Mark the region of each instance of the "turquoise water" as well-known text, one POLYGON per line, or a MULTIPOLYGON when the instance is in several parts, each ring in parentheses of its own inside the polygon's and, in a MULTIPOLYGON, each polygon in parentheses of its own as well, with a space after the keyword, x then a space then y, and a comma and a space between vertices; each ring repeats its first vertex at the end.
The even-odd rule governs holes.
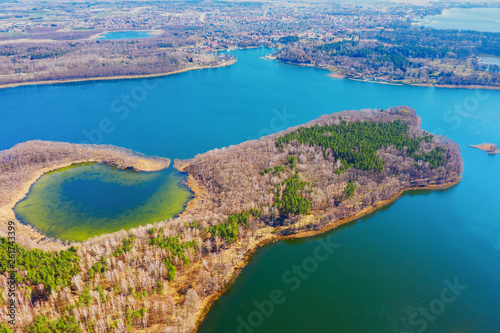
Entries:
POLYGON ((498 115, 500 96, 497 91, 478 92, 462 89, 447 89, 388 85, 335 79, 325 76, 329 73, 324 70, 291 66, 258 58, 272 51, 266 49, 232 51, 239 59, 235 65, 223 68, 199 70, 161 78, 21 87, 0 90, 0 123, 10 125, 0 130, 0 149, 10 148, 16 143, 33 139, 114 144, 144 153, 173 158, 188 158, 208 150, 238 143, 312 120, 323 114, 349 109, 372 108, 406 104, 416 109, 423 120, 423 125, 427 130, 441 132, 465 145, 483 141, 492 141, 500 135, 498 115), (112 125, 103 132, 101 127, 103 119, 109 119, 112 125))
POLYGON ((124 170, 97 164, 81 164, 51 172, 42 176, 32 187, 26 198, 17 204, 14 210, 19 220, 33 225, 44 234, 58 239, 74 241, 82 241, 92 236, 114 232, 164 220, 179 214, 184 208, 184 204, 191 198, 191 192, 183 183, 185 179, 184 175, 171 169, 159 172, 137 172, 129 170, 124 170))
POLYGON ((478 31, 493 32, 500 32, 500 8, 450 8, 443 11, 441 15, 428 16, 419 22, 425 26, 440 29, 474 30, 478 31))
POLYGON ((103 36, 96 39, 107 40, 131 39, 149 38, 155 36, 153 31, 116 31, 112 32, 108 32, 102 35, 103 36))
POLYGON ((212 309, 202 327, 201 332, 235 332, 238 327, 238 316, 247 320, 255 309, 254 300, 264 301, 274 289, 282 290, 286 299, 258 328, 250 327, 255 332, 285 331, 292 332, 316 331, 351 332, 419 332, 422 328, 422 316, 412 316, 421 307, 435 306, 445 286, 444 279, 467 285, 466 289, 438 315, 428 319, 426 332, 497 332, 500 325, 500 224, 496 208, 500 198, 499 159, 467 146, 484 142, 500 143, 500 91, 397 86, 328 78, 324 70, 291 66, 258 58, 272 51, 265 49, 232 51, 239 61, 230 67, 189 72, 160 79, 134 80, 26 87, 0 90, 0 123, 7 124, 0 132, 0 149, 6 149, 16 143, 31 139, 43 139, 76 142, 85 141, 114 144, 146 153, 173 158, 188 158, 208 150, 235 144, 314 119, 323 114, 349 109, 382 108, 406 104, 416 109, 426 130, 445 135, 458 142, 463 152, 465 175, 460 185, 446 191, 406 196, 387 209, 338 231, 310 239, 272 244, 259 251, 231 288, 212 309), (311 255, 320 240, 331 239, 341 245, 293 292, 289 285, 281 280, 282 274, 311 255), (104 118, 110 119, 115 128, 98 128, 104 118))

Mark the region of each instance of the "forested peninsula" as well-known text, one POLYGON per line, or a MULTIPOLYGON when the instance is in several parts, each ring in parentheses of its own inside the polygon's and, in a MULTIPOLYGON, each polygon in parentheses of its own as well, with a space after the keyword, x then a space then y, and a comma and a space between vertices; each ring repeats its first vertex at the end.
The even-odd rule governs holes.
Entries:
MULTIPOLYGON (((194 332, 213 301, 224 291, 258 246, 287 237, 301 237, 323 232, 357 218, 393 201, 407 190, 447 188, 459 182, 462 174, 462 161, 458 145, 445 137, 434 135, 420 129, 421 121, 413 109, 402 106, 381 110, 346 111, 323 116, 306 124, 255 140, 198 155, 190 160, 175 160, 174 167, 188 174, 188 183, 195 196, 180 216, 169 220, 91 239, 56 252, 35 250, 17 245, 16 278, 18 282, 16 326, 0 324, 6 332, 123 332, 127 331, 170 332, 194 332)), ((0 238, 0 284, 5 291, 7 283, 7 238, 0 238)), ((3 294, 1 322, 7 323, 6 311, 7 297, 3 294)))
POLYGON ((280 61, 293 64, 318 67, 333 70, 333 77, 388 83, 444 87, 445 88, 469 88, 500 89, 499 65, 482 62, 481 57, 486 54, 498 54, 500 34, 474 31, 439 30, 421 27, 394 27, 361 32, 355 37, 348 33, 337 35, 329 41, 293 36, 284 37, 277 41, 283 45, 272 56, 280 61))

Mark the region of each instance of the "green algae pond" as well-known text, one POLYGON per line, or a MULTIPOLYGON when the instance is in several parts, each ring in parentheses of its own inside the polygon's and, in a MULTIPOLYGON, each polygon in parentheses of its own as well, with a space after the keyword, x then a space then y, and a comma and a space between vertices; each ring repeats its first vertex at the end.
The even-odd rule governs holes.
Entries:
POLYGON ((155 172, 139 172, 131 170, 123 170, 105 165, 86 163, 52 171, 44 175, 32 186, 28 195, 13 208, 18 219, 37 228, 40 232, 54 238, 71 241, 82 241, 93 236, 114 232, 164 220, 177 215, 183 211, 185 203, 190 199, 192 194, 184 183, 186 175, 171 169, 155 172))

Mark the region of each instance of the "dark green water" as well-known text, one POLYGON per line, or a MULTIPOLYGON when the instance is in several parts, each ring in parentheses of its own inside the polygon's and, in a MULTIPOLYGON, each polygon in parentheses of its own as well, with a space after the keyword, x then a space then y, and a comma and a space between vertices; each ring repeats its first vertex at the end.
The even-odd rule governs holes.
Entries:
MULTIPOLYGON (((464 161, 464 175, 460 185, 446 191, 405 196, 389 208, 346 228, 316 238, 290 242, 278 242, 259 251, 230 289, 211 310, 200 332, 237 332, 239 316, 248 323, 248 318, 256 309, 253 301, 267 300, 274 289, 280 289, 286 298, 262 324, 249 328, 255 332, 435 332, 439 333, 500 332, 500 220, 497 206, 500 201, 500 156, 491 156, 467 146, 484 142, 500 143, 500 91, 449 89, 387 85, 329 78, 324 70, 291 66, 258 58, 271 51, 264 49, 232 51, 239 61, 234 65, 224 68, 195 71, 157 79, 26 87, 0 90, 0 124, 9 124, 0 130, 0 149, 7 149, 16 143, 32 139, 45 139, 74 142, 110 143, 145 153, 172 158, 188 158, 211 149, 235 144, 312 120, 323 114, 349 109, 384 108, 396 105, 408 105, 416 109, 424 129, 447 136, 461 145, 464 161), (325 261, 321 261, 294 292, 281 276, 294 265, 300 265, 313 253, 319 240, 331 240, 341 245, 325 261), (438 308, 446 280, 453 281, 468 287, 443 309, 438 308), (105 133, 98 128, 103 118, 111 119, 114 129, 105 133), (438 315, 431 314, 427 320, 418 312, 431 306, 438 315), (122 95, 131 96, 131 105, 121 101, 122 95)), ((454 296, 445 291, 447 301, 454 296)))
MULTIPOLYGON (((498 260, 500 247, 498 219, 481 197, 477 195, 481 190, 490 192, 498 200, 498 193, 491 185, 478 183, 480 177, 474 177, 469 173, 462 183, 450 190, 435 192, 426 191, 414 192, 405 196, 392 205, 342 228, 317 237, 290 241, 283 241, 267 246, 256 254, 231 288, 214 305, 201 327, 200 332, 439 332, 459 333, 472 332, 498 332, 500 321, 499 283, 500 273, 498 260), (454 284, 456 280, 459 286, 466 285, 466 290, 459 290, 459 297, 448 291, 443 294, 449 303, 441 301, 443 290, 448 287, 444 280, 454 284), (329 256, 324 249, 318 254, 327 258, 323 261, 314 258, 316 249, 323 243, 336 245, 329 256), (273 289, 283 292, 276 305, 269 306, 273 289), (293 266, 302 267, 301 272, 293 273, 293 266), (429 309, 430 321, 425 316, 425 309, 429 309)), ((477 171, 491 176, 492 182, 500 181, 494 159, 474 152, 467 152, 475 158, 488 160, 477 171)))
POLYGON ((184 177, 181 173, 170 170, 158 172, 137 172, 129 170, 124 170, 97 164, 84 164, 69 167, 51 172, 41 177, 32 187, 27 197, 16 205, 15 212, 19 220, 31 224, 48 236, 64 240, 81 241, 93 236, 114 232, 164 220, 180 213, 191 194, 188 188, 183 185, 184 177))

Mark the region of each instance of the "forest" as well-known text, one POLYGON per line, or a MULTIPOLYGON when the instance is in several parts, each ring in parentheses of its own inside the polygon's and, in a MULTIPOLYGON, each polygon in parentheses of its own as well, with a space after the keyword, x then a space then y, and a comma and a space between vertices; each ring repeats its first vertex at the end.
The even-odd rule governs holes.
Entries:
POLYGON ((41 81, 82 79, 113 76, 161 74, 189 68, 221 65, 233 59, 230 55, 218 55, 212 52, 206 52, 195 47, 200 38, 193 36, 177 35, 173 32, 160 37, 131 40, 88 40, 52 41, 40 43, 35 41, 15 44, 0 44, 0 85, 7 84, 41 81))
POLYGON ((445 161, 441 151, 436 148, 430 153, 419 153, 420 143, 424 141, 430 141, 433 136, 416 137, 412 138, 408 136, 409 125, 405 122, 398 120, 390 123, 362 122, 349 123, 343 120, 338 125, 328 126, 314 126, 307 128, 301 128, 296 131, 289 133, 278 139, 278 144, 289 143, 295 140, 300 144, 307 144, 322 147, 325 154, 330 150, 335 158, 341 161, 345 167, 342 171, 350 167, 361 170, 374 170, 381 172, 384 168, 384 162, 376 152, 382 148, 393 146, 399 150, 406 149, 408 155, 418 160, 430 163, 432 169, 444 165, 445 161))
POLYGON ((276 193, 274 205, 277 207, 281 215, 308 215, 311 207, 311 201, 301 193, 310 183, 300 179, 298 172, 296 171, 294 175, 287 178, 281 183, 277 185, 277 189, 281 185, 283 188, 282 193, 276 193))
MULTIPOLYGON (((17 259, 15 262, 16 273, 15 271, 14 276, 16 283, 23 283, 33 286, 44 285, 33 293, 32 296, 35 300, 39 298, 46 299, 52 292, 52 290, 56 290, 60 287, 68 287, 71 283, 71 278, 80 272, 78 265, 79 258, 76 254, 76 250, 73 246, 66 250, 62 250, 58 252, 46 252, 38 249, 28 250, 14 243, 14 250, 17 254, 17 259), (26 273, 20 276, 19 272, 26 273)), ((7 264, 9 256, 9 243, 6 237, 0 237, 0 273, 4 274, 10 270, 7 264)))
POLYGON ((500 86, 500 67, 493 65, 480 63, 480 56, 486 54, 500 56, 500 34, 474 31, 439 30, 421 27, 411 27, 399 26, 392 29, 361 31, 357 34, 349 33, 340 34, 331 41, 304 38, 297 40, 291 40, 284 44, 284 48, 275 52, 278 60, 298 64, 306 64, 333 69, 348 77, 357 78, 367 78, 379 80, 414 84, 469 85, 500 86))
MULTIPOLYGON (((413 109, 403 106, 380 110, 346 111, 323 116, 311 122, 256 140, 198 155, 190 160, 175 160, 174 167, 188 174, 188 184, 195 194, 180 216, 153 224, 92 238, 81 243, 59 244, 58 251, 47 251, 52 248, 44 244, 44 250, 31 249, 38 244, 26 242, 18 252, 20 282, 17 286, 16 300, 18 305, 16 327, 0 326, 0 332, 78 332, 130 332, 134 331, 193 332, 203 317, 203 312, 225 289, 255 250, 268 242, 303 233, 320 232, 345 223, 349 217, 377 206, 381 201, 394 199, 404 190, 433 186, 443 188, 459 182, 462 171, 462 161, 458 145, 444 137, 433 135, 420 129, 420 120, 413 109), (322 147, 322 142, 340 142, 348 137, 353 140, 356 154, 365 148, 376 152, 383 164, 381 171, 371 168, 371 163, 363 163, 363 158, 374 159, 373 154, 347 156, 329 147, 322 147), (54 280, 50 279, 50 266, 35 274, 35 267, 54 263, 67 268, 54 280), (442 165, 432 165, 432 156, 418 160, 411 156, 411 151, 423 155, 438 151, 443 159, 442 165), (359 165, 355 163, 341 172, 337 172, 350 157, 355 158, 363 157, 359 165), (387 133, 389 137, 370 144, 370 140, 377 137, 377 133, 387 133)), ((4 292, 0 299, 0 322, 6 322, 5 313, 7 298, 4 292)), ((0 288, 7 290, 7 276, 0 272, 0 288)), ((9 159, 31 161, 28 153, 21 159, 11 152, 9 159)), ((23 167, 18 161, 11 168, 23 167)))

